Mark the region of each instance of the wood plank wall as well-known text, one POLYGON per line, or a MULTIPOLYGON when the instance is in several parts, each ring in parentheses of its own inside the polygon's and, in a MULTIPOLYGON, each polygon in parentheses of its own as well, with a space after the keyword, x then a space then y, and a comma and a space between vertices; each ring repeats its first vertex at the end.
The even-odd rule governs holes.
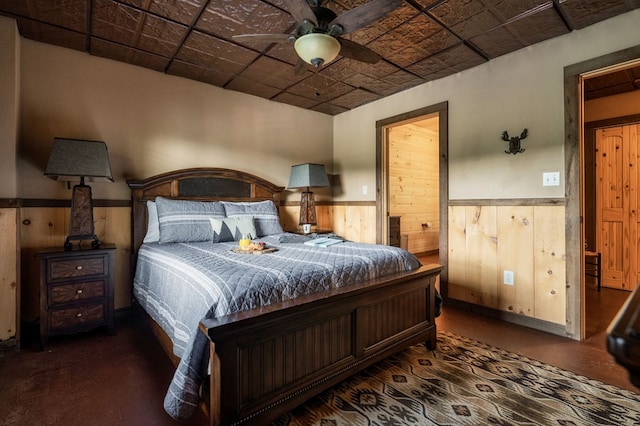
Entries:
POLYGON ((448 262, 448 297, 486 307, 564 325, 566 321, 566 270, 564 217, 565 211, 564 206, 449 206, 448 262), (505 270, 514 271, 514 285, 503 284, 505 270))
POLYGON ((432 130, 412 124, 406 124, 389 129, 388 163, 389 167, 389 216, 400 216, 400 233, 407 237, 407 250, 413 253, 422 253, 439 250, 439 141, 437 131, 432 130))
POLYGON ((16 338, 17 334, 17 306, 19 302, 18 285, 18 276, 16 268, 18 258, 17 237, 17 215, 18 210, 15 208, 0 208, 0 342, 6 341, 16 338))
MULTIPOLYGON (((564 325, 566 320, 564 206, 449 206, 448 269, 448 297, 490 308, 564 325), (503 285, 504 269, 514 271, 515 286, 503 285)), ((58 207, 25 207, 18 209, 0 209, 0 229, 5 230, 0 236, 20 235, 20 249, 10 239, 0 241, 3 266, 1 276, 0 299, 3 314, 16 308, 10 301, 11 290, 4 288, 15 279, 15 259, 11 260, 9 255, 21 251, 22 320, 35 321, 39 315, 38 261, 35 254, 42 248, 61 245, 67 233, 69 209, 58 207)), ((126 207, 95 207, 94 214, 97 234, 102 241, 116 244, 116 309, 128 307, 131 300, 129 255, 130 249, 130 209, 126 207)), ((374 203, 335 204, 321 203, 317 206, 318 228, 330 230, 350 240, 375 243, 376 208, 374 203)), ((296 230, 298 218, 298 205, 281 206, 281 219, 285 230, 296 230)), ((0 326, 12 328, 9 321, 1 320, 0 326)))

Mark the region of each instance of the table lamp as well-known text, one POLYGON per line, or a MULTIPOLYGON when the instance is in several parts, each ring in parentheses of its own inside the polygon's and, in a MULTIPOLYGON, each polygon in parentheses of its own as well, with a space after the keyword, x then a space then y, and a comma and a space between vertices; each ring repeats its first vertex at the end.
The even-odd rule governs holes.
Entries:
POLYGON ((79 184, 74 185, 72 196, 69 233, 64 244, 65 250, 72 250, 72 240, 92 240, 91 247, 98 248, 101 243, 95 233, 94 226, 91 187, 85 184, 85 178, 95 180, 107 180, 114 181, 111 171, 106 144, 100 141, 94 141, 60 138, 54 138, 53 146, 44 175, 56 180, 70 181, 79 179, 79 184))
POLYGON ((307 188, 301 195, 300 208, 299 225, 302 225, 304 233, 309 233, 311 225, 316 225, 317 223, 314 194, 309 188, 316 187, 326 187, 330 186, 324 165, 320 164, 307 163, 291 166, 291 173, 289 183, 286 189, 307 188))

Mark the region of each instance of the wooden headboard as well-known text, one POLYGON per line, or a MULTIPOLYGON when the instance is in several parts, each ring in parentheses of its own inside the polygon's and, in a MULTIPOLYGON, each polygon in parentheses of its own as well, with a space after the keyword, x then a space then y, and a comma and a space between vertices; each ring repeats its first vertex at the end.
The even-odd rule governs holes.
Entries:
POLYGON ((218 200, 233 201, 255 201, 272 200, 279 209, 281 192, 285 189, 264 179, 242 171, 220 168, 191 168, 173 171, 140 180, 126 180, 131 189, 132 205, 132 230, 131 241, 132 249, 131 256, 132 274, 135 269, 138 250, 142 243, 147 229, 147 210, 146 201, 153 200, 158 196, 167 198, 200 201, 214 201, 218 200))

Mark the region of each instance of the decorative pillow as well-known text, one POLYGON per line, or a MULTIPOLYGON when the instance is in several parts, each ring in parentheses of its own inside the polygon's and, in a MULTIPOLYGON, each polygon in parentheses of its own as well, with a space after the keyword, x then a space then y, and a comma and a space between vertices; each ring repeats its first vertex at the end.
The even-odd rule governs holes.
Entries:
POLYGON ((147 243, 158 242, 160 238, 160 233, 159 226, 157 209, 156 205, 154 201, 147 201, 147 211, 148 215, 147 226, 147 231, 143 240, 143 243, 147 243))
POLYGON ((258 237, 276 234, 280 234, 284 232, 281 226, 278 211, 274 203, 270 200, 256 202, 228 202, 222 201, 227 217, 239 217, 248 216, 253 217, 258 237))
POLYGON ((256 230, 253 218, 249 216, 241 216, 243 217, 225 218, 210 218, 210 221, 213 232, 213 242, 237 241, 241 239, 243 235, 250 239, 256 238, 256 230))
POLYGON ((158 216, 160 236, 159 243, 186 242, 213 241, 213 232, 209 218, 224 218, 224 206, 219 202, 209 202, 178 200, 173 200, 160 197, 156 197, 156 204, 158 216))

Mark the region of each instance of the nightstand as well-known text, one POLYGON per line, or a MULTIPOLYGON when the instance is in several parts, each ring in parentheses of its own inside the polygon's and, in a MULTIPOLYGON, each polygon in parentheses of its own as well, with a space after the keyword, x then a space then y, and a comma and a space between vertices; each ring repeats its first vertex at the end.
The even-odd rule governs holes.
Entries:
POLYGON ((98 248, 74 246, 69 252, 60 247, 41 250, 38 254, 40 261, 40 344, 43 349, 48 338, 55 335, 70 334, 95 328, 105 325, 110 334, 115 333, 114 314, 114 281, 115 245, 103 244, 98 248))

